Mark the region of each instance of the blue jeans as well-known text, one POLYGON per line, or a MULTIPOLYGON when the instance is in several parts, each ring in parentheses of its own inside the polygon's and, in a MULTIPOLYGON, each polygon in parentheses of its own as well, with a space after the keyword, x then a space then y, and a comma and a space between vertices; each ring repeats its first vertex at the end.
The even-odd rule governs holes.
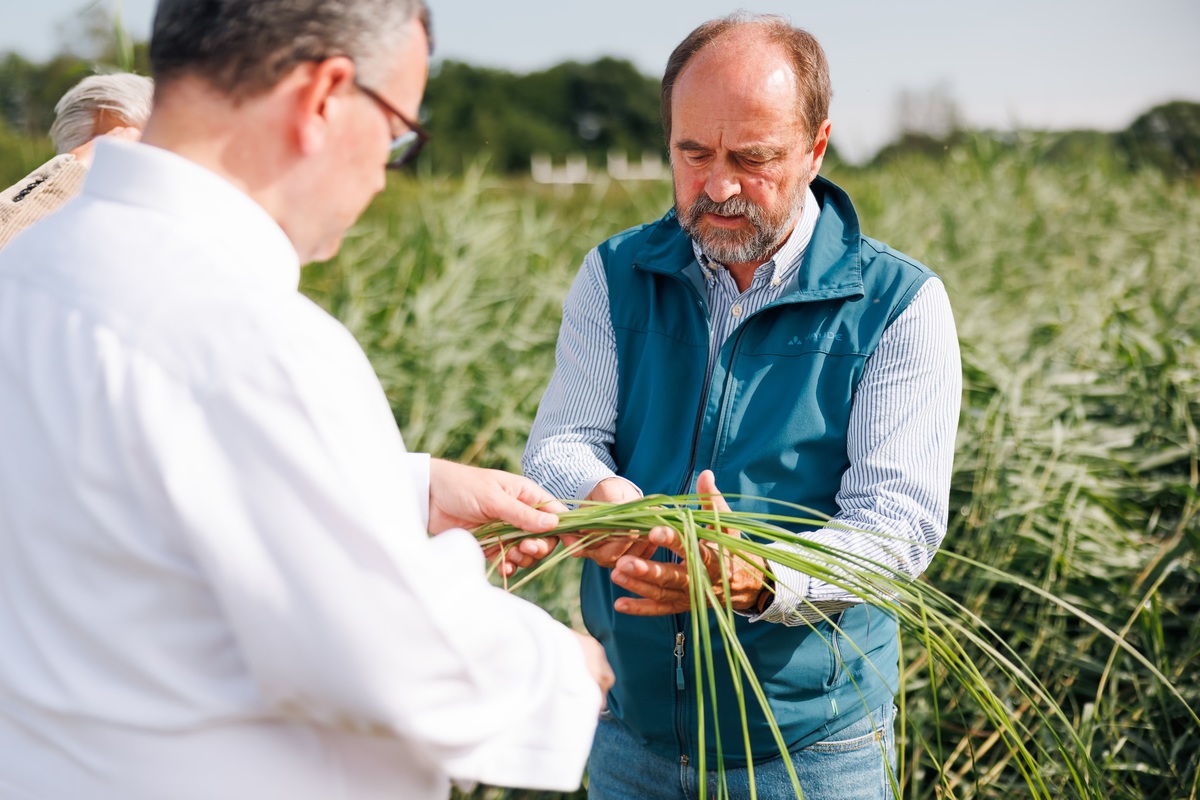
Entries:
MULTIPOLYGON (((893 800, 896 758, 894 735, 895 706, 890 702, 832 737, 791 753, 791 759, 805 800, 893 800)), ((699 800, 701 780, 695 765, 683 765, 646 749, 617 721, 601 717, 588 764, 588 800, 699 800)), ((754 766, 755 792, 760 800, 796 797, 784 760, 780 757, 754 766)), ((750 800, 749 769, 737 768, 724 771, 729 800, 750 800)), ((710 770, 705 777, 707 797, 717 800, 719 787, 717 771, 710 770)))

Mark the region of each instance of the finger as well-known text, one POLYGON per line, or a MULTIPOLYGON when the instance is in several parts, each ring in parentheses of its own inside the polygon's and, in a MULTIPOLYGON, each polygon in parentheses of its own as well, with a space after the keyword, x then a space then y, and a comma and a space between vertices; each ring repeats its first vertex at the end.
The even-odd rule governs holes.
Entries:
POLYGON ((690 607, 687 598, 667 600, 655 600, 643 598, 620 597, 614 603, 614 609, 620 613, 635 616, 657 616, 687 612, 690 607))
POLYGON ((537 505, 543 511, 558 515, 566 512, 570 509, 560 501, 551 497, 550 499, 542 502, 533 501, 530 505, 537 505))
MULTIPOLYGON (((542 498, 530 497, 523 491, 516 498, 502 493, 497 493, 495 499, 495 508, 491 510, 495 517, 530 533, 543 533, 553 530, 558 524, 558 517, 554 514, 531 507, 531 503, 536 504, 543 502, 542 498)), ((544 502, 552 502, 554 499, 545 494, 544 502)))
POLYGON ((592 558, 596 557, 601 547, 608 542, 605 538, 596 536, 593 531, 583 534, 562 534, 558 537, 572 557, 579 558, 587 557, 592 558))
POLYGON ((516 567, 528 568, 533 566, 537 563, 537 559, 535 559, 522 553, 514 547, 507 549, 504 558, 504 564, 510 565, 515 568, 516 567))
POLYGON ((611 568, 623 556, 639 545, 639 541, 623 538, 601 540, 594 544, 586 546, 578 551, 577 555, 593 559, 602 566, 611 568))
MULTIPOLYGON (((711 510, 715 510, 718 515, 725 512, 731 512, 732 510, 716 485, 714 473, 710 470, 704 470, 697 479, 697 493, 705 497, 701 505, 711 510)), ((738 530, 727 528, 722 525, 718 527, 719 532, 740 538, 743 534, 738 530)))
POLYGON ((714 473, 710 470, 704 470, 697 478, 697 493, 702 496, 702 504, 706 507, 721 512, 731 511, 730 507, 716 485, 714 473))
POLYGON ((677 531, 667 526, 657 526, 652 528, 648 535, 648 540, 656 546, 668 548, 680 556, 684 556, 682 540, 677 531))
POLYGON ((651 559, 658 547, 658 545, 647 537, 641 537, 625 552, 628 555, 643 559, 651 559))
POLYGON ((510 561, 510 552, 499 545, 497 545, 484 549, 484 554, 487 561, 494 564, 503 577, 510 577, 516 573, 518 566, 510 561))
MULTIPOLYGON (((648 539, 657 546, 666 547, 686 562, 689 557, 689 553, 681 535, 673 529, 663 526, 659 526, 651 529, 648 539)), ((701 562, 706 568, 710 567, 713 561, 714 555, 711 547, 703 545, 699 548, 701 562)))
POLYGON ((558 525, 558 514, 567 510, 565 506, 539 485, 528 478, 501 471, 488 471, 498 477, 503 490, 499 495, 493 498, 496 505, 495 514, 497 518, 530 532, 539 533, 548 532, 558 525))
POLYGON ((688 576, 686 566, 681 564, 670 564, 642 559, 632 556, 622 556, 613 568, 612 579, 614 583, 650 599, 662 599, 673 593, 686 592, 688 587, 688 576))
POLYGON ((546 537, 542 538, 536 538, 526 539, 520 542, 514 550, 531 558, 534 562, 539 561, 549 555, 557 545, 558 541, 557 537, 546 537))

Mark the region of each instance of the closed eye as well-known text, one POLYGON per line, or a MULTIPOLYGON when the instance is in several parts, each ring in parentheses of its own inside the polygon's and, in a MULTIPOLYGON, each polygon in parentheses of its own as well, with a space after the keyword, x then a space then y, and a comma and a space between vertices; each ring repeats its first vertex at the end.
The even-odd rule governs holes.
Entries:
POLYGON ((699 164, 712 157, 712 150, 694 140, 686 139, 688 140, 679 141, 674 144, 674 149, 690 164, 699 164))
POLYGON ((756 148, 748 150, 739 151, 733 154, 738 162, 748 169, 759 169, 784 156, 786 152, 781 150, 762 148, 756 148))

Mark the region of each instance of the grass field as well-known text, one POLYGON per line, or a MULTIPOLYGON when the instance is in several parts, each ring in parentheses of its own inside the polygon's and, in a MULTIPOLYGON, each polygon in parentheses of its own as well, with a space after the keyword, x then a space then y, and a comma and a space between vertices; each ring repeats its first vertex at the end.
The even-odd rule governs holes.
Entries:
MULTIPOLYGON (((1200 491, 1200 293, 1191 292, 1200 270, 1200 185, 1167 181, 1155 173, 1130 174, 1108 163, 1051 164, 1035 140, 1007 148, 979 138, 951 150, 943 162, 901 161, 870 171, 836 166, 826 174, 850 192, 868 233, 930 265, 943 277, 954 305, 964 357, 964 404, 959 433, 947 549, 1003 568, 1084 609, 1137 646, 1200 710, 1200 571, 1198 567, 1200 491)), ((620 229, 659 216, 670 204, 669 186, 610 183, 559 191, 477 173, 453 179, 425 175, 399 180, 372 206, 335 261, 306 269, 303 288, 349 326, 374 362, 410 448, 516 471, 527 431, 550 372, 562 298, 586 249, 620 229)), ((926 576, 999 630, 1052 692, 1100 768, 1089 795, 1116 798, 1195 798, 1200 732, 1186 708, 1112 643, 1052 603, 955 561, 938 558, 926 576)), ((916 648, 906 652, 903 784, 904 797, 1021 797, 1030 793, 986 728, 977 728, 960 691, 928 682, 934 675, 916 648)), ((562 619, 577 624, 574 570, 567 568, 527 593, 562 619)), ((1041 777, 1055 796, 1071 796, 1063 764, 1045 763, 1041 777)), ((527 798, 557 795, 483 788, 475 798, 527 798)), ((1008 695, 1016 718, 1027 712, 1015 691, 1008 695)), ((997 693, 1011 691, 996 674, 997 693)))
MULTIPOLYGON (((964 360, 964 404, 959 433, 947 549, 1000 568, 1078 606, 1132 642, 1200 711, 1200 521, 1200 294, 1191 291, 1200 271, 1200 183, 1167 181, 1155 172, 1131 174, 1104 159, 1056 163, 1036 138, 1009 148, 976 138, 951 150, 943 161, 901 160, 868 171, 834 166, 825 173, 851 193, 866 232, 928 264, 943 277, 954 305, 964 360)), ((526 434, 552 367, 561 301, 586 249, 620 229, 659 216, 671 202, 668 185, 612 183, 562 190, 475 173, 457 177, 396 177, 351 235, 337 260, 305 269, 302 288, 346 323, 370 355, 410 447, 473 463, 516 470, 526 434)), ((1188 710, 1128 654, 1052 602, 955 560, 938 558, 926 578, 967 605, 1015 646, 1057 701, 1098 767, 1088 796, 1174 800, 1197 797, 1200 730, 1188 710)), ((916 642, 906 642, 902 788, 905 797, 1026 797, 1032 794, 960 688, 939 680, 916 642)), ((578 625, 573 564, 524 592, 561 619, 578 625)), ((22 142, 3 166, 14 181, 44 159, 45 142, 22 142)), ((1063 764, 1048 759, 1039 775, 1054 796, 1076 796, 1063 764)), ((1023 698, 997 671, 986 673, 1016 719, 1032 720, 1023 698)), ((552 798, 560 795, 482 788, 471 795, 478 800, 552 798)))

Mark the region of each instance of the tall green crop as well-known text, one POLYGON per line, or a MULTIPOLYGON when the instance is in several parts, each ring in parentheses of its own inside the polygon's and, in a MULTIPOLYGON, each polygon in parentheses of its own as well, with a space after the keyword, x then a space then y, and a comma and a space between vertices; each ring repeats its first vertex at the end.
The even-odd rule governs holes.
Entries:
MULTIPOLYGON (((964 361, 964 395, 952 488, 951 519, 943 550, 923 579, 990 627, 1019 657, 1063 714, 1095 765, 1094 788, 1112 798, 1195 798, 1200 737, 1190 711, 1200 707, 1200 571, 1195 558, 1200 545, 1200 293, 1193 289, 1200 266, 1200 187, 1147 173, 1127 174, 1103 162, 1052 163, 1035 140, 1009 149, 979 138, 952 149, 944 162, 913 160, 870 170, 841 169, 828 176, 846 188, 859 209, 864 231, 930 265, 945 281, 956 314, 964 361), (1182 704, 1145 664, 1067 606, 1118 634, 1184 695, 1182 704)), ((562 299, 587 248, 625 227, 655 218, 671 203, 669 185, 614 184, 558 190, 476 174, 453 180, 423 176, 398 182, 373 206, 336 261, 306 269, 304 289, 346 322, 375 364, 409 446, 462 460, 515 470, 537 403, 549 377, 562 299)), ((908 696, 900 726, 903 796, 1024 797, 1033 795, 996 732, 959 711, 978 702, 967 689, 942 679, 925 643, 907 634, 902 663, 908 696)), ((1053 735, 1001 667, 980 658, 974 667, 1023 727, 1021 743, 1033 752, 1055 752, 1053 735)), ((519 590, 576 624, 577 562, 569 559, 519 590)), ((1039 782, 1065 797, 1076 793, 1069 767, 1038 758, 1039 782)), ((546 796, 483 788, 480 798, 546 796)))

